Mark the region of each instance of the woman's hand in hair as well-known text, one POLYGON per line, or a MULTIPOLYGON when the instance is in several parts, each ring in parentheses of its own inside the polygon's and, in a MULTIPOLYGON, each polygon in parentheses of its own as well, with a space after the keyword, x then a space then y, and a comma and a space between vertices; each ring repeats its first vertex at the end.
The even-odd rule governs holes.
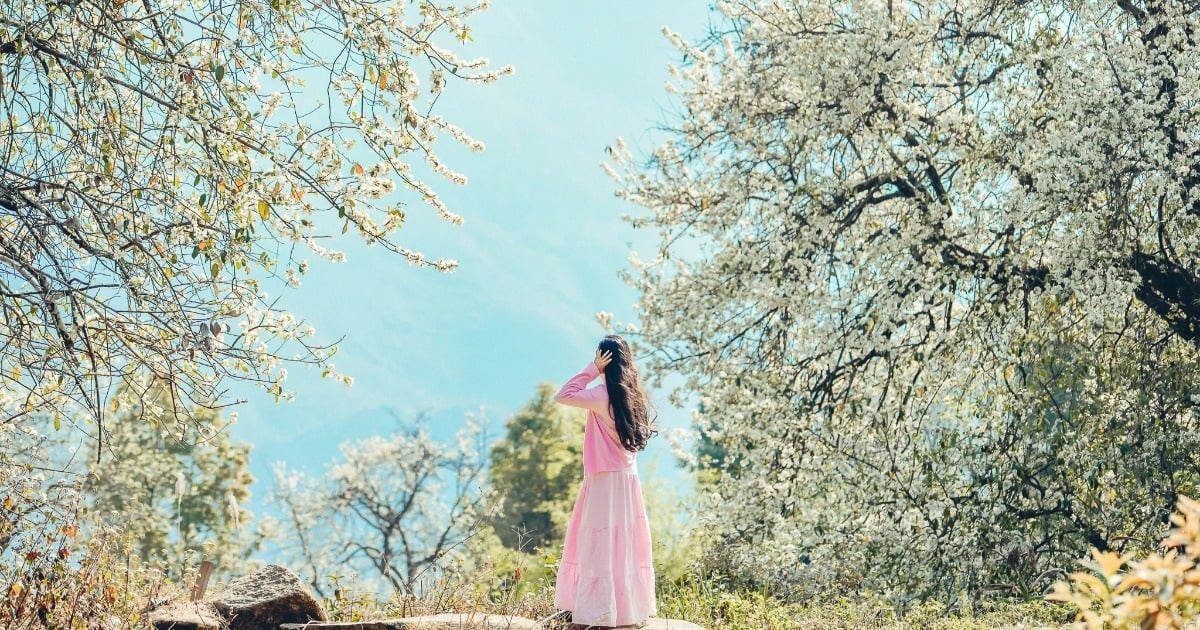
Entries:
POLYGON ((612 358, 611 352, 597 349, 594 363, 600 372, 603 373, 607 365, 611 362, 612 358))

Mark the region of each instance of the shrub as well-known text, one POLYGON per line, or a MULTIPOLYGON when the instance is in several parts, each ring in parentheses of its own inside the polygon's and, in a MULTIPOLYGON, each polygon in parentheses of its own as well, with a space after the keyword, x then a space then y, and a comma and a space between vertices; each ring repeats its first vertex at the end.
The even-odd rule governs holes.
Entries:
POLYGON ((1072 573, 1068 580, 1056 583, 1049 599, 1072 603, 1079 608, 1078 619, 1083 626, 1091 628, 1125 627, 1158 628, 1181 628, 1187 622, 1200 616, 1200 520, 1200 502, 1182 496, 1178 498, 1177 511, 1170 519, 1174 527, 1161 544, 1167 549, 1164 554, 1135 559, 1133 555, 1093 549, 1091 560, 1082 563, 1092 571, 1072 573))

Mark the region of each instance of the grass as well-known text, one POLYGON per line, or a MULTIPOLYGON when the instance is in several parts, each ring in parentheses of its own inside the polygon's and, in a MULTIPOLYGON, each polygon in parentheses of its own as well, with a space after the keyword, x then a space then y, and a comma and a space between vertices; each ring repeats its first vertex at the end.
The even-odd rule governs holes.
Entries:
MULTIPOLYGON (((918 605, 899 616, 888 606, 865 599, 844 598, 812 603, 783 602, 760 592, 727 589, 722 583, 693 576, 659 584, 657 617, 687 620, 710 630, 831 630, 846 629, 915 630, 1036 629, 1064 628, 1072 616, 1063 606, 1041 601, 992 603, 973 613, 947 610, 943 605, 932 601, 918 605)), ((347 595, 347 589, 338 588, 339 597, 324 601, 327 609, 335 620, 350 621, 436 614, 446 612, 511 615, 538 620, 550 620, 546 628, 560 630, 568 627, 567 618, 555 618, 552 576, 545 574, 515 583, 486 575, 455 581, 442 580, 431 587, 423 597, 376 601, 367 595, 347 595)))
POLYGON ((964 630, 1002 628, 1060 628, 1069 619, 1062 607, 1036 601, 1032 602, 995 604, 978 613, 964 613, 947 610, 942 604, 931 602, 917 605, 903 615, 898 615, 889 607, 873 604, 869 600, 845 598, 807 603, 782 602, 756 592, 710 590, 703 584, 670 585, 659 597, 659 615, 691 621, 711 630, 735 629, 792 630, 879 629, 964 630))

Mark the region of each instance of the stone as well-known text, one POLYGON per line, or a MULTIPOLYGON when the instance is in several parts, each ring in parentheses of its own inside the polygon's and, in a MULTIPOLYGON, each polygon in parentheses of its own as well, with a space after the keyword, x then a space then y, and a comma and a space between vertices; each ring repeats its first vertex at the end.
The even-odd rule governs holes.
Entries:
POLYGON ((568 630, 705 630, 700 626, 691 622, 673 619, 655 618, 650 618, 644 623, 639 625, 614 627, 600 626, 590 626, 579 624, 572 624, 568 626, 568 630))
POLYGON ((147 621, 157 630, 221 630, 223 626, 221 617, 210 602, 180 602, 155 609, 147 617, 147 621))
POLYGON ((211 603, 223 618, 229 630, 277 630, 281 624, 296 623, 302 624, 312 621, 328 621, 328 616, 314 597, 308 593, 300 579, 288 569, 277 565, 269 565, 258 571, 234 580, 220 593, 211 599, 211 603))
POLYGON ((280 626, 280 630, 541 630, 542 626, 535 621, 521 617, 478 613, 443 613, 441 614, 374 621, 310 624, 287 624, 280 626))
POLYGON ((640 627, 640 630, 705 630, 700 626, 691 622, 673 619, 651 618, 644 625, 640 627))
MULTIPOLYGON (((544 627, 536 621, 526 618, 474 613, 444 614, 373 621, 336 623, 286 624, 280 626, 280 630, 539 630, 544 627)), ((623 626, 615 630, 702 630, 701 626, 690 622, 671 619, 651 618, 645 624, 638 626, 623 626)), ((601 627, 586 626, 575 624, 568 627, 572 630, 601 630, 601 627)))
POLYGON ((381 619, 376 622, 359 622, 308 624, 285 624, 280 626, 280 630, 541 630, 542 626, 533 620, 522 617, 510 617, 505 614, 463 613, 427 614, 423 617, 405 617, 401 619, 381 619))

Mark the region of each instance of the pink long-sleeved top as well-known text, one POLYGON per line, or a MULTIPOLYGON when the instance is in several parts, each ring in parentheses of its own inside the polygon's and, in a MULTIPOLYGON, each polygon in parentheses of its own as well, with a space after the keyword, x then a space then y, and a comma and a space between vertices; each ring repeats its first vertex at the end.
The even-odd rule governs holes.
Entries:
POLYGON ((583 370, 566 382, 554 398, 556 402, 588 410, 584 434, 583 462, 585 475, 602 472, 634 470, 636 466, 636 454, 627 450, 622 446, 611 411, 606 386, 602 383, 594 387, 586 387, 599 376, 599 369, 590 361, 583 370))

